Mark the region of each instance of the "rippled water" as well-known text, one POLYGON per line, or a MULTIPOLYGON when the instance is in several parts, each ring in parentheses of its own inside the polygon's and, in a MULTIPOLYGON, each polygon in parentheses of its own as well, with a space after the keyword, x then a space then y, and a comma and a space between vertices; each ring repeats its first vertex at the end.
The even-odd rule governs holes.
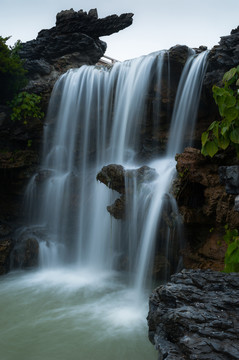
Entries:
POLYGON ((50 270, 27 272, 17 272, 9 274, 0 278, 0 299, 1 309, 0 346, 1 360, 84 360, 101 360, 133 359, 142 360, 157 359, 157 354, 147 337, 147 325, 146 318, 148 309, 147 296, 139 298, 136 292, 127 288, 123 278, 116 273, 94 273, 86 269, 79 270, 71 269, 56 269, 50 270))

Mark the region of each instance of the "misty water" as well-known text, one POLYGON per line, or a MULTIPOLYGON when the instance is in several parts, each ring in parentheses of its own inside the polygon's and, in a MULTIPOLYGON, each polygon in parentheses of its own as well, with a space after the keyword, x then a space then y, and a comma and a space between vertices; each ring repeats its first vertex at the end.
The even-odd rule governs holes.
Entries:
MULTIPOLYGON (((184 138, 193 110, 197 111, 199 96, 206 64, 206 52, 197 56, 194 52, 190 52, 179 86, 175 110, 172 117, 169 144, 164 156, 150 159, 146 164, 138 156, 140 149, 140 134, 145 124, 147 114, 146 102, 152 79, 156 82, 156 87, 160 90, 162 73, 167 62, 167 51, 116 64, 111 70, 101 67, 84 66, 76 70, 70 70, 57 81, 52 94, 44 134, 44 146, 40 171, 29 182, 25 196, 26 225, 17 231, 19 236, 34 237, 39 243, 39 269, 26 272, 22 271, 13 272, 0 278, 1 317, 1 360, 72 359, 92 360, 123 359, 157 359, 157 354, 147 337, 147 327, 148 297, 152 288, 151 273, 156 240, 164 245, 164 256, 170 258, 172 250, 172 238, 178 249, 181 245, 176 243, 180 237, 180 224, 176 222, 173 233, 169 226, 160 238, 157 232, 166 199, 173 213, 177 214, 176 202, 170 194, 170 189, 175 173, 175 153, 183 150, 184 138), (153 169, 157 175, 152 180, 139 182, 135 177, 125 179, 131 190, 125 194, 127 202, 125 221, 115 220, 105 209, 116 200, 119 194, 96 181, 96 174, 107 164, 119 164, 130 170, 146 165, 153 169)), ((154 130, 160 128, 160 120, 156 115, 153 125, 154 130)), ((159 114, 161 109, 155 109, 154 113, 159 114)))

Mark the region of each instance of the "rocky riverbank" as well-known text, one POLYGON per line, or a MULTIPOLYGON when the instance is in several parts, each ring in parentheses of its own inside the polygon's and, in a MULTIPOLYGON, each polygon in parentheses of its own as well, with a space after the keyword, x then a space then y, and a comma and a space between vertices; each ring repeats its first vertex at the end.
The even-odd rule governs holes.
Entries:
POLYGON ((149 326, 149 338, 159 352, 159 360, 226 360, 239 359, 239 278, 238 274, 225 274, 208 270, 185 270, 172 276, 170 282, 155 289, 150 297, 149 304, 148 324, 149 326))

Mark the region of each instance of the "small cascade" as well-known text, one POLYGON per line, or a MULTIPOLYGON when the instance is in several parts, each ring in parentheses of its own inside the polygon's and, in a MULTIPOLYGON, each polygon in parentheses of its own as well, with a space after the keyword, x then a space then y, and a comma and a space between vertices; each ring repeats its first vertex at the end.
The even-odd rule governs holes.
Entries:
MULTIPOLYGON (((40 244, 40 262, 41 266, 74 264, 79 267, 91 268, 95 271, 121 269, 129 273, 129 283, 139 292, 146 286, 155 247, 167 249, 165 257, 172 251, 176 238, 180 238, 179 224, 172 225, 172 217, 178 212, 175 203, 169 193, 170 187, 175 174, 175 153, 181 150, 185 130, 191 121, 191 132, 196 114, 206 61, 206 52, 199 55, 190 55, 180 81, 170 132, 167 154, 156 161, 149 161, 148 166, 158 174, 150 181, 134 176, 127 176, 124 181, 125 217, 123 221, 113 219, 106 210, 107 206, 115 201, 119 194, 115 191, 110 191, 102 184, 96 181, 96 176, 102 167, 109 164, 120 164, 126 169, 135 169, 146 164, 139 160, 139 155, 142 145, 140 141, 142 132, 145 127, 148 114, 148 98, 153 85, 160 95, 161 80, 165 64, 167 68, 167 78, 171 73, 167 53, 164 51, 122 63, 117 63, 110 69, 100 66, 83 66, 79 69, 70 70, 59 79, 54 88, 50 102, 44 139, 43 159, 40 172, 33 177, 28 186, 26 197, 26 204, 29 214, 29 226, 44 229, 40 244), (167 225, 165 231, 162 230, 162 221, 167 225), (176 228, 178 234, 174 237, 176 228), (158 234, 163 234, 161 240, 158 234), (167 206, 169 210, 165 212, 167 206)), ((153 131, 160 129, 160 101, 153 104, 153 131)))
POLYGON ((201 90, 204 76, 206 69, 208 51, 204 51, 198 55, 196 55, 194 50, 191 50, 187 61, 184 67, 180 80, 175 101, 171 123, 170 135, 167 148, 167 154, 170 156, 174 156, 178 151, 178 153, 182 152, 185 144, 191 145, 192 137, 195 126, 200 98, 201 90))

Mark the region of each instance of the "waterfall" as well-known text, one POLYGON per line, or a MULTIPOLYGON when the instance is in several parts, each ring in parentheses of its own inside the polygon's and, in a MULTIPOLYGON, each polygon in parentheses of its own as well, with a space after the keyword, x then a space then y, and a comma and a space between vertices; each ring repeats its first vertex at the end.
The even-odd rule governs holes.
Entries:
MULTIPOLYGON (((177 151, 181 151, 185 128, 193 127, 192 113, 196 116, 199 97, 206 61, 206 52, 197 56, 194 54, 189 57, 180 81, 172 120, 168 147, 165 155, 156 160, 150 159, 147 165, 156 170, 157 176, 151 181, 139 181, 135 176, 125 178, 125 200, 126 204, 125 219, 121 221, 112 218, 107 211, 107 206, 116 200, 119 194, 96 181, 96 176, 103 166, 110 164, 121 164, 126 169, 135 169, 145 164, 145 160, 140 160, 139 154, 142 150, 142 132, 146 125, 148 113, 148 99, 153 83, 160 95, 161 79, 164 69, 166 51, 164 51, 121 63, 117 63, 110 69, 100 66, 83 66, 79 69, 70 70, 57 81, 51 97, 44 136, 44 146, 40 172, 33 177, 29 183, 26 196, 26 204, 29 214, 28 225, 36 230, 40 245, 40 265, 45 266, 62 266, 66 264, 74 264, 79 267, 87 267, 96 271, 122 268, 130 274, 129 281, 139 290, 146 285, 155 246, 161 224, 161 214, 167 202, 172 214, 177 212, 175 202, 169 194, 170 187, 175 173, 175 164, 174 157, 177 151)), ((160 101, 153 105, 154 118, 152 128, 156 131, 160 126, 160 101)), ((171 232, 167 230, 162 239, 158 239, 156 244, 170 242, 171 232)), ((169 77, 170 72, 169 63, 167 59, 168 68, 167 73, 169 77)))

